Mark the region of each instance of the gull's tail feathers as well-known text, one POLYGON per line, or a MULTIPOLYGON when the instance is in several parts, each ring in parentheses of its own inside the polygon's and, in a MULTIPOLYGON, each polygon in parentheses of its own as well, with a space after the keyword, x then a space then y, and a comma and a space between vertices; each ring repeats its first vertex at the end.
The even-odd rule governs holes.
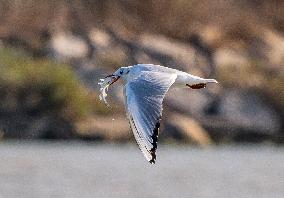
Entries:
POLYGON ((218 81, 214 79, 204 79, 204 83, 218 83, 218 81))

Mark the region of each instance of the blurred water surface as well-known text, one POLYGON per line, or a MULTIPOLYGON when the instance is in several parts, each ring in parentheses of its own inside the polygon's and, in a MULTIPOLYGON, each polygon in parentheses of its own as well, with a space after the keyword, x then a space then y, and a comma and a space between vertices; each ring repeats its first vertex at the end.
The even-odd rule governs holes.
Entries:
POLYGON ((53 143, 37 142, 2 142, 0 146, 0 197, 22 197, 26 198, 39 197, 122 197, 126 198, 139 197, 180 197, 215 198, 239 197, 260 198, 265 197, 276 198, 284 197, 284 147, 275 147, 265 146, 257 147, 245 146, 211 147, 207 149, 199 149, 186 146, 159 146, 157 165, 151 165, 144 160, 136 145, 90 144, 86 144, 75 142, 68 143, 64 142, 53 143))

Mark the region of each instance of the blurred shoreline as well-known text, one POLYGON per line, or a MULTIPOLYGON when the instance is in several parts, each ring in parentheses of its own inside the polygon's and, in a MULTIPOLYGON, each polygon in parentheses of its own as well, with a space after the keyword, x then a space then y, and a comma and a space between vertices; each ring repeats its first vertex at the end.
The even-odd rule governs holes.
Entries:
POLYGON ((119 67, 141 63, 149 63, 158 64, 182 70, 198 76, 218 79, 219 85, 211 85, 202 90, 171 90, 165 98, 163 118, 159 138, 160 142, 172 142, 199 145, 241 143, 263 143, 284 144, 284 3, 280 1, 224 1, 194 0, 168 1, 164 0, 152 1, 85 1, 81 0, 67 1, 32 1, 13 0, 0 2, 0 139, 59 139, 63 140, 78 139, 117 142, 127 142, 133 139, 125 115, 122 91, 124 86, 119 82, 111 87, 108 96, 112 108, 107 108, 98 98, 99 88, 97 83, 100 78, 112 73, 119 67))
MULTIPOLYGON (((125 142, 104 141, 92 140, 82 140, 78 139, 68 140, 60 140, 56 139, 50 140, 45 139, 39 140, 29 139, 31 140, 23 139, 7 139, 0 141, 0 146, 7 147, 5 146, 12 147, 24 147, 29 149, 29 146, 34 147, 32 146, 43 147, 51 147, 49 148, 56 147, 67 147, 72 149, 72 147, 83 147, 90 148, 94 147, 94 148, 98 147, 121 148, 125 148, 129 147, 137 149, 140 153, 134 138, 133 140, 125 142)), ((280 152, 284 148, 283 144, 274 144, 270 142, 262 143, 263 144, 255 143, 234 143, 226 144, 228 143, 218 144, 214 144, 204 146, 178 142, 172 141, 174 142, 162 142, 164 141, 158 143, 158 149, 167 149, 165 150, 178 149, 185 150, 190 149, 203 151, 226 150, 249 150, 253 151, 254 150, 261 149, 275 151, 279 150, 280 152)))

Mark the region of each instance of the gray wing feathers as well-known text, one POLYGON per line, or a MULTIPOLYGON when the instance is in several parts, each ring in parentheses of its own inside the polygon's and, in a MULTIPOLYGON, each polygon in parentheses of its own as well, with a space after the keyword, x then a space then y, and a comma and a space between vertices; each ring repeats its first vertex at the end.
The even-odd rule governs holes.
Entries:
POLYGON ((154 163, 156 158, 155 153, 157 146, 157 139, 158 135, 159 123, 162 113, 162 103, 166 93, 175 80, 178 75, 174 74, 152 71, 141 71, 139 75, 135 78, 134 78, 125 85, 126 107, 127 115, 129 119, 130 125, 140 149, 146 158, 149 162, 154 163))

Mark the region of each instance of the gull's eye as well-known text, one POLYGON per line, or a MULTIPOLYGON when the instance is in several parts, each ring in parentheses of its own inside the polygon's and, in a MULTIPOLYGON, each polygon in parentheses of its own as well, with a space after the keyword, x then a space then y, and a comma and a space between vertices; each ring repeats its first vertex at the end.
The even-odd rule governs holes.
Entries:
POLYGON ((120 72, 121 76, 123 73, 122 69, 120 72))

